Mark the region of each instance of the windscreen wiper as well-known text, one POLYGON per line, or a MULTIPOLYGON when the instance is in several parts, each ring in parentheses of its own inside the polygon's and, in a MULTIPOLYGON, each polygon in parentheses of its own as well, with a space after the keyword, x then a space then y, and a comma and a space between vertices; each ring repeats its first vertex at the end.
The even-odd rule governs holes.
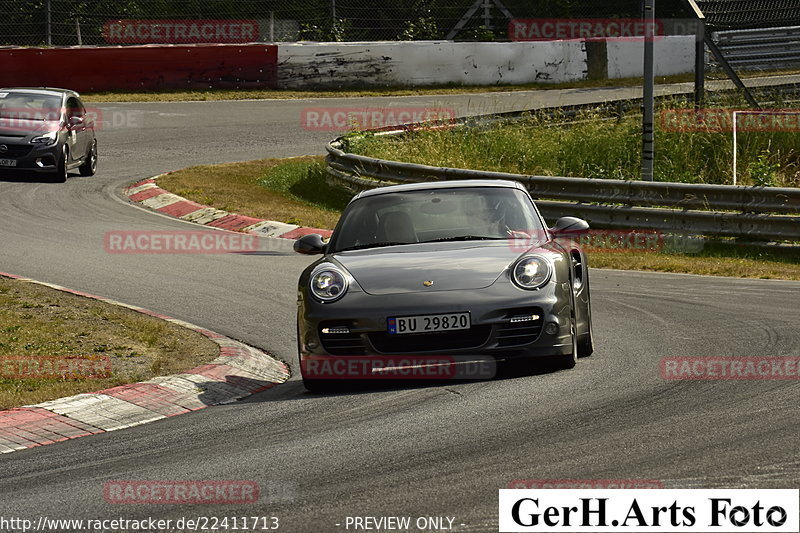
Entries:
POLYGON ((482 236, 467 235, 463 236, 448 237, 424 241, 421 243, 445 242, 450 241, 464 241, 487 240, 506 240, 508 237, 486 236, 482 236))
POLYGON ((418 243, 400 242, 379 242, 375 243, 367 243, 343 248, 336 250, 338 252, 365 249, 383 247, 405 245, 412 244, 416 244, 418 243))

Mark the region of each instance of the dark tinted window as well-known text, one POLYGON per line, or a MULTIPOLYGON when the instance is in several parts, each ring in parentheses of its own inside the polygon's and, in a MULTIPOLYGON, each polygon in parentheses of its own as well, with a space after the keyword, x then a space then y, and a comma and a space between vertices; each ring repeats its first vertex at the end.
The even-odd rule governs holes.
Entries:
POLYGON ((353 248, 365 248, 373 245, 406 244, 470 238, 507 239, 517 232, 541 232, 542 228, 532 203, 525 193, 516 189, 495 187, 471 187, 392 193, 366 197, 353 202, 346 210, 331 244, 331 251, 338 251, 353 248))
POLYGON ((33 120, 60 120, 61 114, 61 97, 59 96, 12 91, 8 92, 0 91, 0 118, 26 119, 33 120))

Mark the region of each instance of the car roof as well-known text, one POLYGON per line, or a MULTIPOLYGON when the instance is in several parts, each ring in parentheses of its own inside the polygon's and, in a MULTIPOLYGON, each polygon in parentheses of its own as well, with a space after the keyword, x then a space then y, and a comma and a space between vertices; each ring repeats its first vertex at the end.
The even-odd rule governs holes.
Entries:
POLYGON ((8 92, 17 91, 29 93, 59 96, 66 94, 69 96, 79 96, 78 92, 67 89, 46 87, 8 87, 4 88, 0 88, 0 91, 6 91, 8 92))
POLYGON ((456 180, 412 183, 382 187, 361 192, 352 199, 354 200, 366 197, 397 192, 405 192, 436 189, 489 187, 498 188, 512 188, 525 191, 525 188, 518 182, 507 180, 489 180, 475 179, 473 180, 456 180))

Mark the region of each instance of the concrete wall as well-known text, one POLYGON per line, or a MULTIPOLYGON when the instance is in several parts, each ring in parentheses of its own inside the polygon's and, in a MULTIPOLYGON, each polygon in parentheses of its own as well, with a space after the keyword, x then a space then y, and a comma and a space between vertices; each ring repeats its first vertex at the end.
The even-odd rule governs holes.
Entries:
MULTIPOLYGON (((468 43, 445 41, 408 42, 239 44, 221 45, 156 45, 119 47, 11 48, 0 50, 0 85, 64 86, 83 91, 218 87, 223 88, 331 88, 361 86, 421 86, 439 84, 489 85, 568 82, 592 78, 617 78, 642 76, 643 41, 639 38, 605 42, 559 41, 534 42, 468 43)), ((656 41, 657 75, 691 73, 694 66, 694 36, 669 36, 656 41)))
POLYGON ((443 41, 422 42, 316 43, 280 43, 278 53, 278 85, 285 88, 363 86, 428 85, 446 83, 484 85, 547 82, 557 83, 586 79, 587 64, 584 43, 572 41, 495 43, 467 43, 443 41))
MULTIPOLYGON (((695 50, 695 36, 666 36, 659 39, 654 43, 656 63, 655 68, 655 75, 662 76, 689 73, 694 72, 695 50)), ((630 77, 638 77, 643 75, 643 61, 644 41, 640 38, 622 40, 606 42, 607 60, 607 79, 614 79, 630 77)))

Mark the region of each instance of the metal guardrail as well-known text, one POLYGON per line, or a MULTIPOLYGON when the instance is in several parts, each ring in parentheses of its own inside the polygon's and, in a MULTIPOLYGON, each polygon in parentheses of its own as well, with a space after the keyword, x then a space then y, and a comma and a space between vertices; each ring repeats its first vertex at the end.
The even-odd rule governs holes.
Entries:
MULTIPOLYGON (((355 192, 397 183, 465 179, 506 179, 523 183, 531 193, 544 217, 551 221, 561 216, 580 216, 596 227, 616 229, 627 228, 651 229, 679 233, 776 240, 800 240, 800 189, 632 181, 520 175, 506 173, 437 167, 377 159, 343 152, 341 138, 327 144, 327 169, 331 183, 355 192)), ((403 134, 398 131, 386 134, 403 134)))
POLYGON ((770 70, 800 66, 800 26, 791 26, 761 29, 719 31, 712 34, 712 38, 733 69, 770 70))

